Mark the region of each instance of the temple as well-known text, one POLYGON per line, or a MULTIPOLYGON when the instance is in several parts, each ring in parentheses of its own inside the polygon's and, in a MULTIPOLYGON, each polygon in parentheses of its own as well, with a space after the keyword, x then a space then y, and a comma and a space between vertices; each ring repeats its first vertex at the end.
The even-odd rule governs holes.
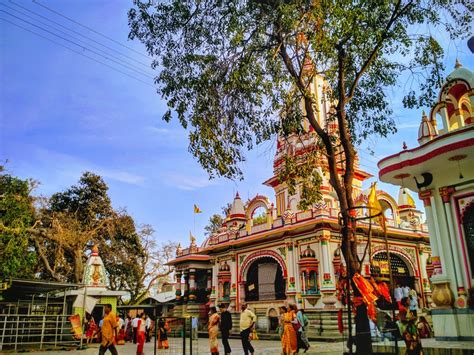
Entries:
POLYGON ((405 149, 378 162, 380 180, 405 188, 417 193, 424 204, 432 249, 432 270, 430 274, 433 292, 432 297, 434 307, 432 314, 435 334, 438 339, 474 340, 474 335, 474 212, 474 73, 456 61, 455 69, 447 78, 439 94, 437 104, 430 110, 428 116, 423 112, 418 133, 419 146, 412 149, 405 149))
MULTIPOLYGON (((335 321, 336 313, 342 306, 337 297, 336 285, 343 260, 340 250, 341 239, 338 219, 339 205, 336 194, 330 184, 323 158, 316 167, 322 180, 320 188, 322 199, 305 211, 299 208, 302 193, 299 186, 292 195, 286 182, 279 179, 287 156, 304 158, 312 149, 317 149, 317 137, 307 122, 304 133, 283 138, 279 136, 273 167, 273 176, 263 183, 275 190, 274 202, 267 196, 258 195, 244 202, 237 193, 223 225, 217 233, 209 236, 198 246, 194 237, 188 247, 176 249, 176 258, 169 263, 175 266, 177 304, 174 309, 176 316, 187 314, 199 315, 203 322, 207 315, 208 307, 223 302, 229 304, 230 309, 236 316, 241 303, 246 302, 258 315, 257 327, 262 331, 271 331, 277 328, 277 308, 285 302, 295 303, 306 310, 313 325, 309 330, 319 336, 335 337, 339 335, 335 321)), ((377 195, 387 220, 387 232, 389 244, 389 254, 394 281, 418 290, 422 306, 431 303, 431 292, 428 279, 432 260, 427 228, 423 221, 422 213, 416 209, 414 200, 407 189, 402 187, 396 199, 384 191, 378 190, 377 195)), ((388 281, 389 265, 381 228, 372 225, 372 243, 364 261, 363 272, 365 276, 372 275, 376 281, 388 281)), ((324 80, 317 76, 311 87, 318 101, 318 119, 321 125, 330 131, 337 130, 337 125, 326 118, 330 108, 323 95, 324 80)), ((372 176, 360 169, 357 161, 354 182, 354 197, 358 205, 366 205, 369 191, 363 190, 362 183, 372 176)), ((356 234, 360 241, 360 257, 364 254, 369 228, 369 221, 358 223, 356 234)))

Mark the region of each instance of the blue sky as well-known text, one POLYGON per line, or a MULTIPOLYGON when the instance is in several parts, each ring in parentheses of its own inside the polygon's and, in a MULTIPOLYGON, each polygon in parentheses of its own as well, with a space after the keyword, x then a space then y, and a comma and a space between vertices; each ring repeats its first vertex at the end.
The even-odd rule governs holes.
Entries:
MULTIPOLYGON (((109 185, 111 198, 115 207, 125 207, 138 223, 148 223, 155 227, 157 240, 173 240, 188 243, 189 231, 193 229, 193 204, 197 203, 204 212, 196 217, 196 234, 199 242, 203 240, 202 230, 211 214, 220 211, 220 207, 232 199, 237 189, 244 199, 259 193, 273 198, 273 191, 260 184, 272 175, 273 142, 266 143, 250 153, 244 166, 245 180, 236 182, 220 179, 210 180, 187 150, 187 133, 175 122, 168 124, 160 119, 166 107, 151 84, 154 72, 138 62, 149 64, 150 59, 65 19, 30 1, 2 2, 0 17, 31 30, 71 48, 74 52, 0 19, 0 160, 8 159, 8 172, 24 178, 30 177, 42 182, 36 193, 47 195, 64 189, 76 182, 83 171, 89 170, 101 175, 109 185), (39 22, 48 22, 19 7, 15 3, 94 39, 131 58, 126 58, 115 52, 114 54, 133 65, 140 73, 122 69, 147 83, 136 80, 81 55, 85 55, 107 63, 104 58, 45 32, 10 15, 6 12, 31 22, 51 30, 39 22)), ((37 0, 41 3, 141 53, 146 53, 141 44, 128 41, 127 11, 132 1, 65 1, 37 0)), ((376 150, 376 156, 369 155, 366 149, 360 151, 362 167, 376 175, 376 163, 380 158, 399 151, 404 140, 410 148, 415 146, 421 112, 402 110, 400 88, 392 91, 392 101, 396 111, 399 133, 387 139, 371 139, 366 145, 376 150)), ((465 67, 474 68, 474 59, 464 43, 445 42, 447 72, 452 69, 457 56, 465 67)), ((396 194, 398 189, 383 185, 382 187, 396 194)), ((61 28, 68 33, 68 40, 79 36, 61 28)), ((87 47, 100 46, 89 41, 87 47)), ((117 64, 108 62, 113 67, 120 68, 117 64)))

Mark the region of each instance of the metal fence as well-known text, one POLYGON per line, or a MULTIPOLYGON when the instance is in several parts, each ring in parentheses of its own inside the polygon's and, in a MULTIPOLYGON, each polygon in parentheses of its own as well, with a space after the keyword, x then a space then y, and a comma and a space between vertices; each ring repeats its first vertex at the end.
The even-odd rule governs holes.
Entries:
POLYGON ((53 302, 47 300, 37 301, 36 302, 20 301, 13 303, 4 302, 0 304, 0 350, 15 350, 33 348, 39 349, 57 347, 77 347, 80 343, 80 339, 74 339, 71 333, 71 325, 69 320, 70 314, 66 314, 66 309, 65 300, 53 302))
POLYGON ((158 327, 156 325, 153 330, 155 344, 154 349, 154 354, 172 355, 183 354, 198 354, 198 335, 197 328, 193 329, 192 324, 192 318, 188 317, 162 317, 169 327, 167 332, 168 344, 168 349, 166 349, 162 346, 158 327))

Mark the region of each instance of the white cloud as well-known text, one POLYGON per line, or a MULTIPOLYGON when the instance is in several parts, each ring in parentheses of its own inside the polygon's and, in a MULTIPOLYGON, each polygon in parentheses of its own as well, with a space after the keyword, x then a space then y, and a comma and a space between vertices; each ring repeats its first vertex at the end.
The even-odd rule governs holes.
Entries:
POLYGON ((401 123, 403 124, 398 124, 396 125, 397 129, 409 129, 418 128, 420 124, 421 123, 401 123))
POLYGON ((182 173, 170 173, 172 174, 167 174, 165 178, 168 184, 177 188, 181 190, 191 191, 210 186, 216 185, 216 180, 211 180, 207 177, 201 177, 189 175, 185 175, 182 173))

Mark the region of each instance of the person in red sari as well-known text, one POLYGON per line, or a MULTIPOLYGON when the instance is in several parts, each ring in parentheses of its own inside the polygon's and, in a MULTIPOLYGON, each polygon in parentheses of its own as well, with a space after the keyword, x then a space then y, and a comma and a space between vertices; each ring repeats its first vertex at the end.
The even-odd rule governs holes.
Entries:
POLYGON ((86 328, 87 326, 86 335, 86 343, 88 344, 92 342, 94 338, 95 334, 98 329, 98 328, 93 317, 88 313, 86 313, 86 317, 87 323, 86 328))
POLYGON ((117 345, 124 345, 125 343, 125 325, 123 325, 119 331, 116 339, 117 345))
POLYGON ((137 350, 136 355, 144 355, 144 346, 146 338, 146 317, 145 313, 142 313, 138 322, 137 331, 137 350))

